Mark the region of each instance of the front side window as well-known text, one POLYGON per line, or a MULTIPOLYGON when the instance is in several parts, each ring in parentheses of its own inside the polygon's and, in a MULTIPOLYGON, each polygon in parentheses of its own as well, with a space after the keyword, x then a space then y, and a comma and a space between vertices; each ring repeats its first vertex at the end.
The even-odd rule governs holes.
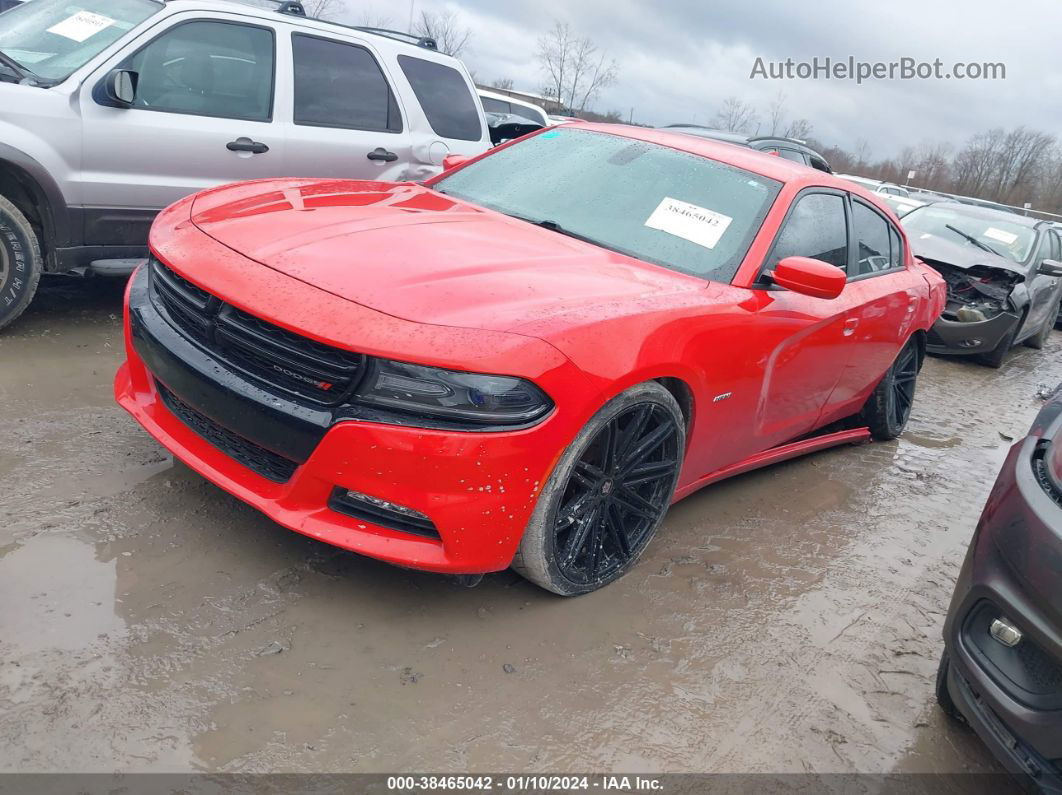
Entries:
POLYGON ((402 122, 393 93, 373 55, 363 47, 296 33, 292 39, 294 67, 294 121, 297 125, 320 126, 360 130, 401 132, 402 122))
POLYGON ((853 225, 853 235, 856 242, 856 260, 853 273, 848 274, 854 277, 890 270, 893 266, 891 226, 886 219, 862 202, 853 201, 852 221, 853 225))
POLYGON ((0 17, 0 51, 18 63, 24 70, 45 83, 59 83, 108 47, 126 33, 163 9, 163 3, 152 0, 32 0, 3 13, 0 17))
POLYGON ((783 148, 778 150, 779 156, 785 159, 802 164, 807 164, 802 153, 796 150, 783 148))
POLYGON ((399 55, 398 60, 401 67, 426 115, 428 122, 436 134, 444 138, 473 141, 481 140, 483 133, 478 106, 462 74, 454 68, 438 63, 411 56, 399 55))
POLYGON ((431 183, 434 189, 663 267, 717 281, 729 281, 736 272, 782 185, 777 181, 716 161, 668 147, 610 134, 564 127, 551 129, 493 153, 431 183))
POLYGON ((270 121, 272 113, 274 62, 274 42, 272 30, 227 22, 197 21, 177 25, 161 35, 129 59, 122 67, 138 72, 139 78, 134 107, 149 110, 258 121, 270 121))
POLYGON ((848 258, 848 241, 844 198, 835 194, 813 193, 801 196, 793 207, 772 250, 766 269, 771 270, 783 259, 790 256, 800 256, 821 260, 846 271, 848 258))

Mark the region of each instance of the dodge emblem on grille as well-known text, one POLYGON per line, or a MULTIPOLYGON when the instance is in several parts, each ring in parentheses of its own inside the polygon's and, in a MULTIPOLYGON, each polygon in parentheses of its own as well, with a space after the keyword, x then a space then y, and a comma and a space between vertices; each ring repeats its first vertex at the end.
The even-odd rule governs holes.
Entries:
POLYGON ((332 383, 316 380, 276 364, 272 364, 272 369, 289 377, 311 385, 323 390, 329 390, 333 387, 332 383))

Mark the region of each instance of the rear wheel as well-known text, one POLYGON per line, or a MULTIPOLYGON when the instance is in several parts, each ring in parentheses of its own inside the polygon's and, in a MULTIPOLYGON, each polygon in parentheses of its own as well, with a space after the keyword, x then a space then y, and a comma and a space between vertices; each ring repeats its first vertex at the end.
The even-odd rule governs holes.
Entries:
POLYGON ((861 412, 861 417, 877 440, 890 440, 900 436, 909 420, 915 394, 916 381, 921 365, 921 356, 916 342, 912 338, 903 348, 890 368, 869 397, 861 412))
POLYGON ((10 201, 0 195, 0 329, 11 323, 26 309, 36 291, 42 268, 40 248, 35 232, 23 213, 10 201))
POLYGON ((1039 350, 1043 348, 1047 341, 1052 331, 1059 316, 1060 304, 1061 299, 1058 299, 1052 306, 1041 328, 1036 334, 1025 341, 1025 345, 1031 348, 1039 350))
POLYGON ((619 578, 633 565, 656 531, 670 503, 675 488, 685 446, 685 423, 680 409, 672 394, 654 381, 636 386, 608 402, 589 422, 563 454, 542 493, 512 565, 515 570, 530 581, 557 594, 568 596, 591 592, 619 578))

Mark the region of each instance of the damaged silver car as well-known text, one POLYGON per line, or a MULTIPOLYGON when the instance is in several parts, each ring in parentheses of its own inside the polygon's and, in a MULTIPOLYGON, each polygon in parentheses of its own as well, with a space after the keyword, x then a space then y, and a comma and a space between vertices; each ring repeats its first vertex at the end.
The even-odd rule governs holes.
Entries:
POLYGON ((947 284, 947 306, 929 334, 927 349, 935 353, 975 355, 984 364, 999 368, 1012 346, 1023 342, 1036 350, 1043 347, 1059 315, 1062 298, 1062 240, 1053 223, 1004 211, 948 202, 925 205, 906 214, 902 220, 915 255, 942 274, 947 284))

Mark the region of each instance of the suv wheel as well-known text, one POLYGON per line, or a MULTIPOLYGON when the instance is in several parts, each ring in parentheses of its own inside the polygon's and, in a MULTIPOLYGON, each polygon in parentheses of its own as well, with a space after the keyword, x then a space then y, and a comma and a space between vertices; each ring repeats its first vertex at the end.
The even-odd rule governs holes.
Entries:
POLYGON ((42 268, 42 260, 38 239, 30 223, 19 209, 7 199, 0 195, 0 330, 18 318, 29 304, 37 288, 42 268))

